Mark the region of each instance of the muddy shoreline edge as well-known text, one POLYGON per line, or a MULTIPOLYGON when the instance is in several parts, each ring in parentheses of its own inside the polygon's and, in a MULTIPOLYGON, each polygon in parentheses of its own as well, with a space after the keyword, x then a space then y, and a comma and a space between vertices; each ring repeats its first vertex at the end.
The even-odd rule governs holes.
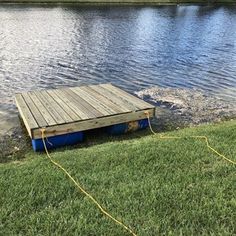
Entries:
MULTIPOLYGON (((136 96, 156 106, 156 113, 155 118, 153 121, 154 128, 160 132, 169 131, 182 128, 196 126, 206 124, 218 123, 224 121, 236 119, 236 105, 232 102, 228 103, 215 96, 207 94, 195 89, 166 88, 158 87, 152 87, 136 92, 135 91, 136 96)), ((0 159, 0 163, 23 159, 28 152, 32 150, 31 141, 19 117, 16 126, 10 129, 4 134, 0 136, 0 159)))

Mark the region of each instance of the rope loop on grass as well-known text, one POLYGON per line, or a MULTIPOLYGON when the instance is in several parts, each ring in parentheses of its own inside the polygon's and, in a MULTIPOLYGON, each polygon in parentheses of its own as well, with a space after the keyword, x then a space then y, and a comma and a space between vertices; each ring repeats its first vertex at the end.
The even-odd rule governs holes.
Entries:
POLYGON ((45 151, 47 156, 51 162, 65 173, 74 184, 75 185, 77 186, 80 191, 84 194, 98 207, 101 212, 117 224, 121 226, 132 235, 134 236, 138 236, 133 232, 133 230, 127 226, 119 220, 114 217, 104 208, 98 202, 92 195, 81 186, 81 184, 72 177, 65 168, 55 161, 54 161, 50 155, 46 145, 45 138, 47 141, 47 138, 45 134, 46 130, 44 127, 41 131, 42 139, 45 151))
MULTIPOLYGON (((77 186, 79 190, 83 193, 98 207, 101 212, 117 224, 121 226, 133 236, 137 236, 138 235, 133 232, 133 230, 107 212, 107 210, 101 206, 95 198, 80 185, 80 183, 75 180, 68 172, 65 168, 58 163, 52 159, 47 148, 46 144, 45 139, 48 141, 46 136, 45 134, 46 130, 44 127, 42 130, 41 128, 42 139, 45 151, 47 156, 51 162, 65 173, 73 183, 77 186)), ((208 149, 209 149, 220 157, 234 165, 236 165, 236 161, 234 161, 228 158, 224 155, 218 152, 217 150, 210 146, 208 138, 205 136, 197 136, 197 135, 185 137, 175 136, 163 136, 161 135, 157 138, 162 139, 178 139, 189 138, 200 139, 204 139, 205 142, 208 149)), ((154 136, 159 134, 153 130, 150 119, 150 113, 146 111, 144 112, 147 117, 150 130, 154 136)))
MULTIPOLYGON (((232 164, 235 165, 236 165, 236 161, 232 160, 228 158, 224 155, 220 153, 215 149, 211 146, 210 146, 208 138, 205 136, 197 136, 197 135, 185 137, 175 136, 162 136, 160 133, 159 139, 181 139, 186 138, 203 139, 205 141, 207 148, 216 154, 220 157, 232 164)), ((147 117, 150 130, 152 134, 157 135, 159 134, 153 130, 150 119, 150 115, 148 111, 146 111, 144 112, 147 117)))

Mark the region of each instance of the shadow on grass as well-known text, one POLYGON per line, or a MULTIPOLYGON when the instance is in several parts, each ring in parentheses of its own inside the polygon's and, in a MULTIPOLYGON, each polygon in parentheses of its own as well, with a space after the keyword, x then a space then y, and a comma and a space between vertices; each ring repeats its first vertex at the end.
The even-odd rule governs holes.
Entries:
MULTIPOLYGON (((24 159, 27 153, 32 152, 31 140, 27 133, 23 123, 20 118, 20 126, 14 128, 10 130, 4 135, 0 139, 0 163, 5 163, 18 160, 18 161, 24 159)), ((140 130, 135 132, 118 135, 111 135, 107 134, 105 128, 98 128, 100 129, 95 129, 83 132, 85 137, 84 141, 75 145, 58 148, 49 152, 62 152, 66 150, 69 150, 77 148, 85 148, 97 145, 100 145, 109 142, 117 142, 126 140, 137 139, 145 136, 150 135, 150 131, 148 128, 144 130, 140 130)), ((154 129, 158 131, 165 130, 166 128, 159 126, 154 121, 154 129)))
MULTIPOLYGON (((18 161, 24 159, 27 153, 32 152, 31 140, 27 133, 22 120, 19 118, 20 122, 19 126, 12 129, 0 138, 0 163, 5 163, 18 160, 18 161)), ((119 135, 108 135, 104 127, 98 129, 84 131, 84 141, 75 145, 62 147, 49 151, 52 152, 60 152, 77 148, 85 148, 110 142, 117 142, 134 139, 138 139, 151 134, 150 129, 148 128, 144 130, 139 130, 135 132, 132 132, 119 135)), ((182 128, 187 126, 181 124, 178 119, 167 119, 167 117, 173 117, 168 114, 167 115, 163 115, 156 118, 152 119, 152 125, 153 129, 157 132, 162 132, 176 130, 176 128, 182 128)))

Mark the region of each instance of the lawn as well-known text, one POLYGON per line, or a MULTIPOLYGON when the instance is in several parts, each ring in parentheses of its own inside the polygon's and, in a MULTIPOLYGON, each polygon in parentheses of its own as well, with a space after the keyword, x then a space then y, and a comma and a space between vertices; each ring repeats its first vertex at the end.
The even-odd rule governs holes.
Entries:
MULTIPOLYGON (((67 169, 72 176, 102 204, 112 215, 126 224, 138 235, 235 235, 236 209, 236 166, 227 162, 207 149, 204 141, 189 138, 174 140, 161 140, 154 136, 147 130, 116 138, 109 137, 102 142, 65 149, 60 149, 51 153, 52 157, 67 169)), ((36 154, 30 151, 23 160, 0 164, 0 235, 129 235, 129 233, 101 213, 88 197, 78 191, 71 181, 57 168, 53 166, 45 154, 36 154)), ((211 145, 232 159, 236 161, 236 121, 229 121, 215 125, 208 125, 168 132, 164 135, 176 135, 180 136, 207 135, 211 145)))

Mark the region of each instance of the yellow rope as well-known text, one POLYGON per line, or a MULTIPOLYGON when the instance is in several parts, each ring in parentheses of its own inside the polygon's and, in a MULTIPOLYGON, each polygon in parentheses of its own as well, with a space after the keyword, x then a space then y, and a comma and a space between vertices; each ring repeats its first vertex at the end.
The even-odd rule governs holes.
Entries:
MULTIPOLYGON (((99 209, 102 213, 129 232, 132 236, 137 236, 132 230, 123 223, 115 218, 104 209, 93 196, 89 193, 68 173, 66 169, 52 159, 48 151, 45 141, 47 138, 45 135, 45 129, 41 129, 43 145, 48 158, 53 164, 63 171, 78 188, 81 192, 85 194, 99 209)), ((186 138, 189 138, 204 139, 208 148, 222 158, 227 161, 235 165, 236 163, 235 161, 231 160, 210 146, 208 139, 206 136, 190 136, 186 138)), ((150 117, 149 112, 145 112, 146 115, 148 120, 149 127, 151 131, 154 135, 158 135, 157 134, 153 129, 150 121, 150 117)), ((171 136, 164 136, 160 135, 159 138, 162 139, 180 139, 185 138, 187 137, 171 136)))
POLYGON ((45 141, 46 138, 45 133, 46 130, 45 129, 41 129, 42 137, 42 139, 45 151, 47 155, 47 156, 52 163, 63 171, 70 179, 78 188, 81 192, 85 194, 88 198, 90 198, 95 205, 99 208, 101 212, 116 223, 123 227, 126 230, 132 235, 135 236, 137 236, 132 230, 123 223, 115 218, 104 209, 93 196, 89 193, 68 173, 66 169, 52 159, 48 151, 45 141))
MULTIPOLYGON (((220 153, 212 147, 210 145, 207 137, 205 136, 190 136, 186 137, 174 136, 163 136, 161 135, 157 138, 164 139, 178 139, 189 138, 200 139, 204 139, 204 140, 206 144, 209 149, 220 157, 229 162, 235 165, 236 165, 236 161, 232 160, 228 158, 224 155, 220 153)), ((153 129, 150 121, 150 116, 149 112, 145 112, 145 113, 147 117, 150 130, 154 135, 158 135, 157 134, 153 129)))

